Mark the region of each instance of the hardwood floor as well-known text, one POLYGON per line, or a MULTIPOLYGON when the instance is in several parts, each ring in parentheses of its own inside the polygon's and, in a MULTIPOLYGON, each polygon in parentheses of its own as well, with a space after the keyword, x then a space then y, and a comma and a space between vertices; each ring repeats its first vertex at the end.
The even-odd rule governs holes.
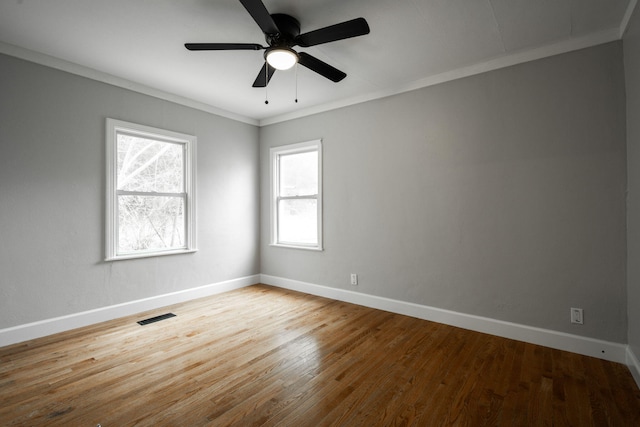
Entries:
POLYGON ((360 426, 502 425, 507 426, 640 426, 640 391, 623 365, 304 294, 258 285, 251 287, 7 347, 0 348, 0 425, 5 426, 193 426, 213 425, 360 426), (143 326, 135 322, 170 311, 178 316, 143 326))

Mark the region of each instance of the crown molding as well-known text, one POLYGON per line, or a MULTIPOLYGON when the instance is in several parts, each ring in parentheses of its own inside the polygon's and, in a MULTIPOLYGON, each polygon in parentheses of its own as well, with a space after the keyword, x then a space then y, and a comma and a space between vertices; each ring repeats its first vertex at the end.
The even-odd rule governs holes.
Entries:
POLYGON ((581 37, 570 38, 562 41, 537 48, 510 53, 479 63, 430 76, 405 84, 375 92, 338 101, 324 104, 293 112, 260 120, 259 126, 266 126, 353 105, 391 96, 435 85, 499 69, 594 46, 619 40, 620 28, 613 28, 608 30, 581 37))
POLYGON ((537 48, 519 51, 502 55, 489 60, 423 78, 412 82, 357 96, 259 120, 234 113, 200 102, 115 76, 87 67, 37 52, 0 42, 0 53, 4 54, 123 88, 241 122, 261 127, 288 121, 337 109, 404 93, 507 67, 619 40, 625 32, 638 0, 631 0, 627 9, 620 27, 607 30, 581 37, 570 38, 562 41, 537 48))
POLYGON ((626 31, 637 4, 637 0, 631 0, 629 3, 622 20, 619 30, 619 38, 622 39, 626 31))
POLYGON ((234 113, 200 102, 184 97, 167 92, 136 82, 122 78, 84 66, 48 55, 6 43, 0 41, 0 53, 45 66, 97 81, 143 94, 226 118, 252 125, 259 125, 257 120, 234 113))

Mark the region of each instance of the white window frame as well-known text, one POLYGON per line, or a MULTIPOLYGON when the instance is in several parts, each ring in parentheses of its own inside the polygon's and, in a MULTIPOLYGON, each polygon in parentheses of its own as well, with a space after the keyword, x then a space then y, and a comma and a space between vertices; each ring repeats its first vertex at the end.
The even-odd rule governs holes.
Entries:
POLYGON ((271 238, 270 246, 322 251, 323 249, 322 193, 322 141, 321 139, 270 148, 270 178, 271 184, 270 188, 271 238), (312 198, 317 200, 317 244, 310 244, 286 242, 278 242, 278 226, 279 222, 278 215, 278 201, 285 199, 307 199, 312 198), (290 197, 280 196, 279 191, 279 159, 281 155, 286 155, 303 153, 317 151, 318 155, 318 194, 311 196, 294 196, 290 197))
POLYGON ((198 139, 194 136, 109 118, 106 121, 106 245, 105 261, 110 261, 187 253, 197 252, 196 237, 196 145, 198 139), (185 242, 184 247, 177 249, 143 251, 131 253, 118 253, 118 218, 117 159, 117 136, 121 133, 128 134, 170 143, 182 144, 184 148, 184 174, 185 242))

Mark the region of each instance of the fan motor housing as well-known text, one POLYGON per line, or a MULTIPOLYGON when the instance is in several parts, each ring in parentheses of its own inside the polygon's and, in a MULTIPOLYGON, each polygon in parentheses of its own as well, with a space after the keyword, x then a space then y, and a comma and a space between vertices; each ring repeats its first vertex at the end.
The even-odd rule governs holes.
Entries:
POLYGON ((269 46, 276 47, 286 46, 287 47, 291 47, 294 43, 295 38, 300 34, 300 24, 298 20, 291 16, 286 14, 270 14, 281 33, 276 34, 266 34, 265 39, 269 46))

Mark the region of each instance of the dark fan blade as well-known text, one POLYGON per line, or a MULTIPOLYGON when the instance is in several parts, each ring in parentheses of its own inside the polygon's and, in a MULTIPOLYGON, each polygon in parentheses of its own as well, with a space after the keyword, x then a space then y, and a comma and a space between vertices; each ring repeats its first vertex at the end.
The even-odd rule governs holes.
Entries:
POLYGON ((253 18, 258 25, 265 34, 275 34, 279 33, 279 29, 261 0, 239 0, 253 18))
POLYGON ((352 20, 330 26, 316 30, 297 36, 295 40, 296 44, 303 47, 308 47, 330 42, 368 34, 370 31, 367 21, 363 18, 357 18, 352 20))
POLYGON ((266 87, 276 70, 276 69, 272 67, 265 62, 265 63, 260 71, 253 84, 253 87, 266 87), (267 67, 268 69, 268 76, 267 73, 267 67))
POLYGON ((298 52, 299 60, 299 64, 300 64, 321 75, 335 82, 339 82, 346 77, 345 73, 318 59, 304 52, 298 52))
POLYGON ((259 44, 239 43, 186 43, 185 46, 188 50, 194 51, 213 50, 260 50, 265 48, 259 44))

